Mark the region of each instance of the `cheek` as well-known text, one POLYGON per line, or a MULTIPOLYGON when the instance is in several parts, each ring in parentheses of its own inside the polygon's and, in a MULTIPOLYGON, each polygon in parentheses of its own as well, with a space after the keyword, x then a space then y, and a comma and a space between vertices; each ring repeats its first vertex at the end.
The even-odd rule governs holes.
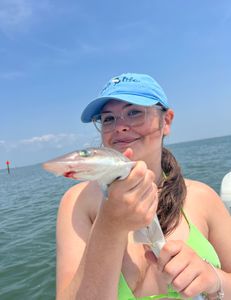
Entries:
POLYGON ((151 133, 160 132, 162 130, 163 126, 163 121, 164 121, 162 117, 160 116, 155 116, 155 117, 148 119, 147 119, 145 124, 143 125, 141 130, 144 135, 153 134, 151 133))
POLYGON ((162 130, 157 130, 159 131, 155 131, 144 137, 144 142, 146 145, 146 149, 150 149, 152 152, 154 149, 158 149, 162 144, 163 134, 162 130))
POLYGON ((155 118, 154 120, 147 122, 141 127, 140 128, 136 128, 136 132, 140 134, 142 136, 147 137, 149 136, 153 138, 158 138, 162 133, 164 124, 163 123, 159 118, 155 118))

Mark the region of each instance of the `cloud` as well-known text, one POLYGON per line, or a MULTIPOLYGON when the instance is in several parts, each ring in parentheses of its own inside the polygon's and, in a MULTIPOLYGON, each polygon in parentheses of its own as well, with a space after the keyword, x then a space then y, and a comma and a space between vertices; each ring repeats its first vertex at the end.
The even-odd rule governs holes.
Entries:
POLYGON ((7 150, 7 145, 6 141, 2 140, 0 140, 0 150, 4 151, 5 153, 7 150))
POLYGON ((96 147, 100 146, 100 141, 99 136, 95 137, 90 137, 89 134, 65 133, 58 134, 46 134, 39 136, 35 136, 27 139, 23 139, 16 141, 10 141, 0 140, 0 164, 5 160, 10 159, 18 166, 23 165, 27 165, 41 162, 56 156, 73 151, 76 149, 90 147, 96 147))
POLYGON ((83 147, 90 146, 96 146, 100 144, 100 140, 99 136, 95 136, 91 138, 91 141, 89 141, 90 137, 85 134, 65 133, 62 133, 58 134, 46 134, 41 136, 37 136, 27 139, 23 139, 19 141, 20 142, 14 144, 14 147, 19 147, 21 146, 33 149, 44 148, 42 149, 49 148, 54 148, 58 149, 70 147, 70 146, 75 147, 79 145, 83 145, 83 147))
POLYGON ((9 151, 8 143, 4 140, 0 140, 0 152, 1 150, 0 155, 1 158, 1 152, 8 153, 6 152, 10 152, 9 151))
POLYGON ((27 139, 23 139, 16 141, 10 141, 0 140, 0 147, 2 147, 9 152, 9 151, 19 149, 26 151, 35 151, 43 149, 59 149, 63 148, 64 149, 70 147, 76 147, 82 144, 82 147, 99 146, 100 144, 100 140, 99 136, 90 137, 86 134, 68 133, 61 133, 59 134, 46 134, 39 136, 35 136, 27 139))
POLYGON ((32 10, 31 1, 27 0, 2 0, 0 3, 0 28, 4 31, 10 28, 16 27, 31 18, 32 14, 32 10))
POLYGON ((66 134, 60 133, 62 134, 48 134, 40 136, 36 136, 29 139, 24 139, 20 141, 19 140, 19 144, 26 146, 31 146, 29 145, 40 147, 47 147, 58 148, 62 148, 75 143, 78 141, 79 137, 79 135, 71 133, 70 134, 66 134))
POLYGON ((48 148, 51 149, 57 149, 64 148, 69 146, 74 145, 81 139, 81 135, 77 134, 69 133, 71 134, 66 134, 60 133, 62 134, 47 134, 40 136, 36 136, 28 139, 24 139, 16 141, 8 141, 0 140, 0 147, 2 147, 8 152, 9 152, 16 149, 21 149, 25 151, 35 151, 48 148))
POLYGON ((17 31, 24 30, 29 27, 34 20, 37 19, 41 12, 44 11, 50 10, 51 6, 50 4, 50 0, 39 0, 41 1, 33 0, 0 0, 0 31, 1 31, 8 36, 11 32, 17 31))

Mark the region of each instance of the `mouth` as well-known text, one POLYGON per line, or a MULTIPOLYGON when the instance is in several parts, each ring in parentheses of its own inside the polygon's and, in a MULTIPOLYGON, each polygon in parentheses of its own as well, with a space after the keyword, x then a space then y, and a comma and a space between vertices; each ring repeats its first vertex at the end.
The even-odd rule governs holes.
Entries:
POLYGON ((141 139, 139 138, 126 138, 128 139, 124 138, 126 139, 115 139, 112 144, 115 146, 125 146, 130 145, 134 143, 139 140, 141 139))

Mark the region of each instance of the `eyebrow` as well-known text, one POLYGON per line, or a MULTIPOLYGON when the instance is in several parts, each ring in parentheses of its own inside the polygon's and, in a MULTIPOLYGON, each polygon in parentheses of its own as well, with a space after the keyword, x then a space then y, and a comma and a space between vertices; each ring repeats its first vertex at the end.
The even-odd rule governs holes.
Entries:
MULTIPOLYGON (((121 108, 123 109, 136 104, 128 103, 127 103, 121 108)), ((112 111, 108 110, 104 111, 101 112, 103 113, 112 113, 112 111)))

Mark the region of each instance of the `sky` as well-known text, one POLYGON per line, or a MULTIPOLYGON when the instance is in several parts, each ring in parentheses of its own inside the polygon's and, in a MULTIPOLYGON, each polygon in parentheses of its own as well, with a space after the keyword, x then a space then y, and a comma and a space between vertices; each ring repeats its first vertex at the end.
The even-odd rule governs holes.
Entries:
POLYGON ((176 143, 227 135, 231 134, 230 116, 231 102, 231 2, 227 0, 222 1, 208 0, 145 0, 139 1, 133 0, 101 1, 77 0, 0 0, 0 169, 5 168, 7 159, 16 167, 39 163, 70 151, 88 146, 98 146, 100 139, 92 124, 82 124, 80 120, 81 112, 89 102, 97 96, 102 88, 109 79, 124 72, 147 73, 156 79, 164 89, 175 114, 171 135, 166 139, 166 143, 176 143))

